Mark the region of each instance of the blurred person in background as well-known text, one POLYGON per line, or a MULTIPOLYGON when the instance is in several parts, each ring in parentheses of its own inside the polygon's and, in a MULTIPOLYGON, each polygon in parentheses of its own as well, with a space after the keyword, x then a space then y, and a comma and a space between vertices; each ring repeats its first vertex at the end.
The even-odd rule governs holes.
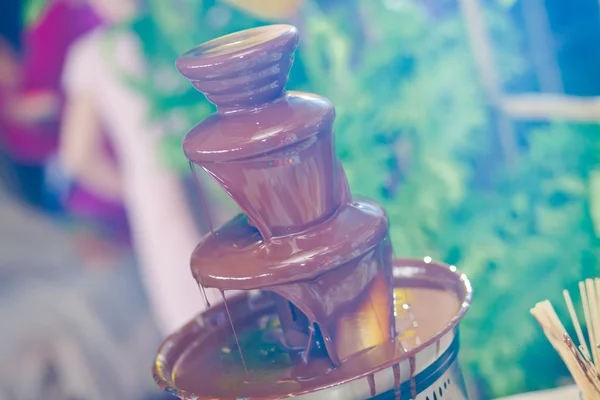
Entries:
POLYGON ((77 184, 107 201, 117 203, 122 201, 125 205, 132 232, 132 238, 150 303, 157 323, 164 335, 180 327, 202 309, 203 301, 189 270, 190 256, 200 237, 193 220, 179 176, 161 163, 158 146, 163 132, 159 124, 149 122, 150 109, 144 94, 129 83, 126 77, 143 75, 146 68, 137 38, 127 27, 141 12, 134 0, 89 0, 89 4, 107 24, 80 38, 69 52, 63 78, 67 98, 61 135, 60 160, 64 169, 77 184), (118 163, 102 150, 104 146, 102 126, 106 128, 108 139, 114 150, 118 163))
MULTIPOLYGON (((41 6, 41 15, 24 29, 21 62, 18 68, 14 67, 5 93, 0 122, 3 146, 12 166, 13 189, 30 204, 46 211, 66 211, 69 221, 73 222, 78 231, 74 236, 78 248, 86 259, 92 261, 100 260, 104 261, 128 242, 127 220, 122 205, 118 202, 108 201, 67 180, 58 173, 56 157, 64 100, 61 84, 61 76, 67 51, 73 42, 82 35, 100 25, 101 21, 90 6, 81 0, 51 0, 41 6)), ((110 146, 105 146, 104 152, 111 155, 110 146)), ((17 20, 23 19, 19 14, 17 20)))
MULTIPOLYGON (((18 194, 31 205, 43 208, 51 206, 45 184, 45 166, 57 150, 62 100, 60 81, 65 54, 71 43, 80 35, 97 25, 98 19, 77 1, 61 0, 50 1, 37 22, 19 31, 17 37, 23 37, 22 46, 12 46, 13 57, 12 68, 9 72, 5 68, 1 78, 0 113, 0 136, 2 148, 12 167, 13 187, 18 194)), ((2 18, 11 20, 0 23, 4 27, 21 27, 23 4, 19 1, 10 0, 2 4, 2 18)))
POLYGON ((10 100, 16 92, 18 85, 20 73, 19 68, 19 53, 21 46, 21 36, 22 2, 19 0, 8 0, 2 4, 2 12, 0 12, 0 140, 0 158, 2 161, 3 173, 8 168, 9 174, 2 177, 12 182, 17 170, 17 169, 8 154, 6 147, 5 132, 4 134, 10 100))

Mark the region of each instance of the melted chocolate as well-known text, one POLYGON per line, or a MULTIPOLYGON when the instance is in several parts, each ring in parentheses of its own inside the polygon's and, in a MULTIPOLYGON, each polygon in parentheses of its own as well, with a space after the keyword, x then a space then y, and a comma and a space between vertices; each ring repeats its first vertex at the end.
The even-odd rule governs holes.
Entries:
POLYGON ((376 395, 376 386, 374 378, 374 374, 371 374, 367 376, 370 392, 370 394, 372 397, 376 395))
POLYGON ((325 347, 332 364, 339 367, 343 359, 385 342, 392 343, 395 336, 392 308, 391 266, 392 252, 387 235, 388 221, 382 207, 372 201, 352 200, 344 172, 335 154, 333 139, 334 108, 327 99, 312 94, 285 92, 284 87, 298 40, 298 31, 290 26, 279 25, 254 29, 231 35, 203 44, 180 57, 177 62, 178 69, 217 106, 218 112, 193 128, 184 139, 184 152, 189 159, 204 169, 236 202, 244 213, 206 237, 195 250, 192 259, 193 275, 202 286, 228 290, 268 289, 279 296, 279 312, 284 333, 282 339, 285 347, 304 355, 310 354, 313 325, 319 329, 314 339, 325 347))
MULTIPOLYGON (((202 291, 207 287, 228 290, 261 290, 269 300, 241 315, 230 315, 229 299, 224 305, 230 324, 214 321, 214 330, 199 331, 192 341, 180 338, 176 362, 165 355, 158 366, 172 371, 169 375, 177 387, 205 398, 275 397, 309 392, 349 381, 359 376, 367 378, 372 396, 377 392, 373 372, 384 365, 393 366, 395 398, 400 398, 400 372, 398 360, 410 355, 411 396, 415 390, 414 376, 416 367, 414 354, 407 354, 448 327, 461 307, 455 273, 445 269, 440 277, 454 287, 430 285, 407 287, 407 282, 420 282, 413 276, 401 282, 394 279, 387 217, 382 207, 373 201, 352 198, 343 168, 335 155, 333 135, 334 107, 327 99, 307 93, 286 92, 284 88, 298 41, 298 32, 293 26, 277 25, 240 32, 203 44, 177 59, 178 70, 217 107, 218 111, 192 129, 184 138, 184 151, 190 162, 202 167, 240 207, 243 213, 204 237, 192 255, 192 272, 202 291)), ((210 322, 211 309, 201 320, 210 322)), ((163 350, 172 355, 174 347, 163 350)))
POLYGON ((393 365, 394 384, 395 400, 400 400, 401 396, 400 387, 401 382, 400 369, 400 363, 393 365))
MULTIPOLYGON (((293 393, 306 393, 335 383, 347 381, 358 376, 369 376, 368 371, 417 348, 417 336, 427 340, 440 332, 456 314, 461 305, 456 293, 441 287, 418 286, 396 289, 397 293, 410 298, 415 304, 413 311, 420 323, 417 329, 402 336, 405 349, 387 342, 355 355, 344 361, 340 367, 334 368, 326 357, 310 357, 307 364, 292 360, 289 353, 279 340, 283 334, 274 303, 262 304, 244 314, 232 315, 235 322, 240 344, 249 374, 245 373, 229 323, 225 321, 219 324, 220 328, 210 334, 196 336, 195 341, 186 343, 184 351, 172 367, 173 383, 179 388, 204 398, 226 399, 243 397, 260 398, 280 398, 293 393), (435 309, 429 306, 435 304, 435 309)), ((397 327, 409 325, 412 318, 397 300, 402 296, 396 296, 395 319, 397 327)), ((399 364, 393 366, 394 376, 394 385, 399 396, 401 381, 399 364)), ((396 280, 397 286, 403 283, 396 280)), ((235 306, 231 304, 232 314, 235 306)))
POLYGON ((415 399, 417 395, 416 388, 415 376, 416 368, 416 361, 415 356, 411 356, 409 359, 409 365, 410 369, 409 376, 410 388, 411 398, 415 399))

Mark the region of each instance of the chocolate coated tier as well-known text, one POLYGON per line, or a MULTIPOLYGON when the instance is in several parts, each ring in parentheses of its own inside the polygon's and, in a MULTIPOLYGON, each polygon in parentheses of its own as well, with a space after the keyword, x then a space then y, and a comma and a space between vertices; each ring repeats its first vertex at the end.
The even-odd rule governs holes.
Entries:
POLYGON ((206 171, 240 207, 244 214, 204 238, 192 255, 192 270, 196 279, 202 286, 223 289, 267 289, 277 294, 278 311, 283 328, 284 345, 306 362, 312 350, 320 346, 324 347, 333 365, 339 367, 345 358, 383 343, 392 343, 395 333, 392 311, 391 261, 392 252, 388 237, 388 220, 381 206, 371 201, 352 201, 345 174, 335 154, 333 133, 334 107, 328 100, 316 95, 285 91, 284 87, 298 40, 298 31, 292 26, 276 25, 236 33, 204 44, 184 54, 177 62, 178 69, 217 106, 218 112, 196 126, 185 136, 184 149, 186 156, 206 171))

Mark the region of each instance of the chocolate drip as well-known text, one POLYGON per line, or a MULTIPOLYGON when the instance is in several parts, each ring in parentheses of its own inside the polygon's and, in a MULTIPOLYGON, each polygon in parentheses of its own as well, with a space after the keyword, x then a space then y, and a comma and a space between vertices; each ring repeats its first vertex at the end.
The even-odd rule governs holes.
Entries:
POLYGON ((246 363, 243 355, 242 348, 240 344, 238 336, 236 332, 234 324, 234 320, 231 318, 231 314, 228 307, 227 300, 225 297, 224 291, 221 290, 221 294, 228 318, 230 322, 233 335, 235 339, 236 344, 239 354, 245 373, 248 374, 248 371, 246 363))
POLYGON ((198 284, 202 297, 205 303, 207 309, 211 307, 211 305, 208 299, 205 288, 204 287, 202 284, 198 284))
POLYGON ((415 399, 417 395, 415 378, 416 368, 416 361, 415 356, 411 356, 409 359, 409 365, 410 369, 409 376, 409 381, 411 396, 412 399, 415 399))
POLYGON ((376 386, 374 378, 374 374, 371 374, 367 376, 368 384, 369 384, 370 394, 372 397, 376 395, 376 386))
POLYGON ((400 364, 398 363, 393 366, 394 386, 395 398, 396 400, 400 400, 401 398, 400 384, 401 384, 400 368, 400 364))
POLYGON ((208 223, 209 230, 211 234, 214 234, 214 230, 212 221, 210 215, 203 192, 202 187, 201 189, 200 183, 196 169, 195 165, 190 161, 189 162, 190 169, 192 173, 194 182, 197 192, 200 196, 200 200, 203 211, 206 218, 206 222, 208 223))
POLYGON ((311 323, 309 327, 309 332, 308 342, 304 351, 302 355, 302 360, 306 365, 308 362, 308 356, 311 349, 311 346, 313 341, 314 331, 315 331, 313 322, 311 323))

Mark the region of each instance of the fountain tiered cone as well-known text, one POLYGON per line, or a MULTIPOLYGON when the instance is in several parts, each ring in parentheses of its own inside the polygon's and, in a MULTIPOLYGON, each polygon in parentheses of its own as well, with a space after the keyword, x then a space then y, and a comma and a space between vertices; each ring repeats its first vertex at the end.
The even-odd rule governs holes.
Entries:
POLYGON ((275 398, 288 397, 362 399, 386 394, 395 398, 418 398, 419 393, 425 394, 431 385, 442 378, 431 399, 453 391, 455 400, 467 398, 455 359, 457 348, 454 328, 470 303, 471 290, 465 277, 452 268, 426 261, 406 260, 393 264, 387 217, 382 207, 373 201, 352 198, 343 168, 335 154, 333 137, 334 107, 327 99, 313 94, 285 91, 285 85, 298 41, 297 29, 287 25, 274 25, 243 31, 205 43, 182 55, 177 61, 178 70, 219 109, 216 113, 193 128, 184 139, 184 151, 189 160, 207 172, 244 212, 204 238, 192 254, 192 273, 201 287, 249 291, 204 314, 164 342, 155 366, 155 377, 159 384, 181 398, 275 398))

